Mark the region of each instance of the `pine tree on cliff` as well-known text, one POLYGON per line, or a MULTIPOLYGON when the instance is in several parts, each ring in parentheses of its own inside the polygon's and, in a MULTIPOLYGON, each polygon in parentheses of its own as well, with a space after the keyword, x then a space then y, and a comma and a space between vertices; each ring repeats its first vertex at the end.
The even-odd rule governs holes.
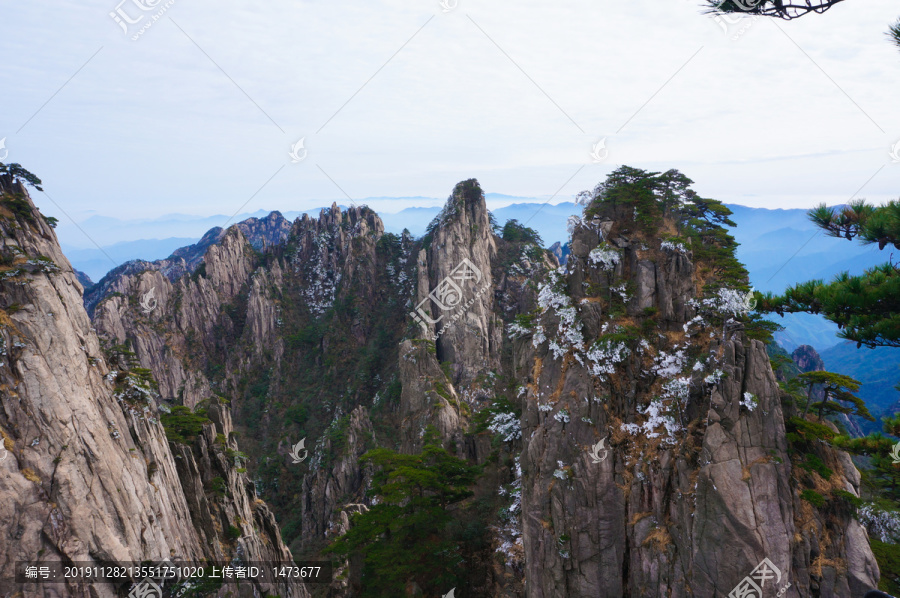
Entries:
MULTIPOLYGON (((803 0, 802 2, 786 0, 706 0, 707 12, 717 14, 741 14, 772 17, 786 20, 790 20, 813 13, 821 14, 845 0, 803 0)), ((900 20, 890 27, 887 33, 890 40, 900 48, 900 20)))
MULTIPOLYGON (((578 193, 577 202, 587 206, 583 217, 587 220, 600 215, 622 223, 632 222, 647 235, 658 235, 665 218, 674 222, 678 235, 664 240, 688 245, 695 261, 701 262, 713 275, 713 287, 705 290, 713 293, 719 287, 735 289, 744 292, 749 292, 748 273, 734 253, 738 245, 725 227, 733 227, 737 224, 731 220, 732 211, 718 200, 702 197, 689 187, 694 182, 675 168, 662 173, 648 171, 628 166, 621 166, 608 175, 606 179, 592 190, 578 193)), ((782 327, 765 319, 761 313, 752 312, 741 317, 747 337, 768 342, 772 341, 772 333, 782 327)))
POLYGON ((848 376, 824 371, 810 371, 800 375, 797 379, 801 385, 805 387, 807 394, 807 400, 803 415, 804 419, 813 403, 813 395, 816 389, 822 389, 822 398, 818 405, 818 417, 821 421, 825 415, 839 413, 857 415, 870 421, 874 421, 863 400, 853 394, 859 390, 860 382, 848 376))
MULTIPOLYGON (((15 185, 19 183, 30 186, 39 191, 43 191, 41 179, 17 163, 11 163, 7 164, 0 162, 0 200, 4 206, 17 215, 34 224, 34 216, 31 205, 26 199, 23 193, 16 190, 15 185)), ((54 228, 58 222, 56 218, 41 215, 45 222, 54 228)))
POLYGON ((361 463, 374 465, 375 472, 370 493, 378 498, 366 512, 354 514, 350 530, 324 551, 346 556, 357 555, 362 557, 362 596, 392 595, 412 581, 433 593, 464 584, 463 553, 471 550, 473 517, 458 504, 473 494, 469 489, 481 469, 454 456, 439 446, 439 439, 433 427, 429 425, 425 437, 425 446, 420 454, 408 455, 381 448, 371 450, 362 457, 361 463), (462 534, 453 532, 462 528, 462 534))
POLYGON ((42 181, 35 175, 17 163, 13 163, 7 164, 0 162, 0 177, 6 178, 9 183, 24 182, 39 191, 43 191, 42 186, 42 181))
MULTIPOLYGON (((838 336, 856 342, 858 346, 900 346, 900 266, 890 262, 870 269, 857 277, 845 272, 838 275, 829 283, 819 280, 804 282, 789 288, 780 296, 766 295, 760 303, 759 310, 780 314, 802 312, 821 314, 842 329, 838 336)), ((877 207, 858 200, 839 210, 821 205, 809 212, 809 218, 829 236, 851 240, 856 239, 865 244, 876 244, 882 250, 889 246, 900 249, 900 201, 892 201, 883 206, 877 207)))
MULTIPOLYGON (((845 436, 838 436, 832 441, 836 447, 854 454, 870 457, 870 467, 861 470, 864 478, 868 485, 876 491, 876 496, 890 499, 900 504, 900 468, 894 457, 894 440, 878 432, 861 438, 852 438, 845 436)), ((883 419, 883 431, 887 434, 894 436, 900 436, 900 415, 883 419)))

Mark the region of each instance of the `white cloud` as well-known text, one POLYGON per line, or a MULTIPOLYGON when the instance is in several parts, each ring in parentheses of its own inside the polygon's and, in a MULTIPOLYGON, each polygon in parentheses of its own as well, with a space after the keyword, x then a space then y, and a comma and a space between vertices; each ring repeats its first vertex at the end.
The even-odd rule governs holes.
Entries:
MULTIPOLYGON (((679 168, 696 181, 701 194, 729 201, 767 207, 808 207, 820 200, 845 201, 888 161, 887 150, 900 136, 893 103, 900 93, 896 52, 883 33, 898 14, 895 2, 868 0, 864 11, 852 3, 787 23, 760 19, 734 42, 693 2, 640 1, 617 3, 577 0, 561 5, 529 0, 465 1, 445 15, 436 1, 312 2, 275 0, 248 8, 233 0, 214 3, 179 0, 137 42, 127 39, 109 16, 117 1, 95 0, 69 5, 40 0, 6 6, 0 31, 7 68, 0 73, 4 93, 0 124, 11 157, 44 178, 46 190, 68 210, 134 217, 171 213, 232 213, 257 193, 242 211, 261 208, 302 209, 346 199, 325 173, 352 197, 446 196, 458 180, 477 176, 487 191, 526 196, 572 195, 599 182, 617 163, 652 169, 679 168), (600 137, 608 137, 609 159, 593 165, 589 150, 600 137), (289 147, 305 135, 309 158, 291 165, 289 147), (102 45, 102 50, 20 131, 23 124, 102 45)), ((887 164, 859 195, 877 200, 897 196, 900 165, 887 164)), ((56 209, 38 197, 46 213, 56 215, 56 209)))

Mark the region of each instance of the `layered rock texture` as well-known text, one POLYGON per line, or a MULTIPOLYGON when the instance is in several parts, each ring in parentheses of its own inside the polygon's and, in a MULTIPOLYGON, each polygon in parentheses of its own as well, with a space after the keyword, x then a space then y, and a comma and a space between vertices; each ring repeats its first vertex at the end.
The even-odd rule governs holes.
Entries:
MULTIPOLYGON (((524 381, 522 517, 528 596, 726 596, 767 557, 775 572, 764 587, 772 595, 784 587, 784 596, 860 596, 877 583, 878 571, 863 528, 851 517, 823 515, 800 497, 792 473, 780 393, 763 343, 746 338, 726 294, 702 302, 691 251, 679 244, 654 242, 638 233, 621 232, 625 227, 578 223, 574 232, 568 272, 556 274, 542 296, 543 313, 537 326, 522 339, 522 369, 531 373, 524 381), (716 318, 725 320, 724 328, 710 324, 716 318)), ((830 449, 827 458, 835 473, 821 484, 859 494, 859 475, 846 455, 830 449)))
MULTIPOLYGON (((179 555, 286 554, 277 526, 296 556, 315 558, 374 506, 373 469, 363 456, 376 447, 416 456, 431 441, 480 468, 472 496, 459 506, 479 515, 462 530, 448 530, 466 563, 456 582, 456 596, 603 597, 728 596, 748 581, 762 585, 762 596, 861 596, 876 585, 879 573, 864 530, 846 509, 817 506, 807 499, 839 490, 858 496, 860 477, 847 455, 824 445, 809 448, 826 467, 803 470, 792 435, 799 414, 779 389, 764 346, 750 326, 743 301, 742 267, 713 259, 709 245, 728 245, 713 227, 691 238, 671 208, 650 223, 648 203, 626 204, 598 192, 589 197, 583 219, 572 219, 569 245, 543 251, 525 227, 498 235, 476 180, 460 182, 423 239, 385 233, 380 218, 367 207, 331 208, 287 225, 279 215, 210 232, 199 244, 158 262, 132 262, 111 273, 85 298, 93 323, 78 303, 79 287, 43 221, 4 230, 23 256, 47 255, 48 262, 29 262, 27 272, 4 278, 5 388, 3 428, 20 463, 41 483, 19 474, 9 492, 33 492, 5 517, 42 532, 14 542, 16 554, 42 549, 53 555, 179 555), (107 529, 116 517, 125 518, 124 528, 97 535, 69 534, 91 548, 54 539, 60 468, 80 470, 84 486, 102 489, 98 507, 65 525, 107 529), (157 405, 176 413, 184 409, 209 420, 189 442, 168 442, 155 419, 157 405), (128 395, 128 376, 159 391, 147 403, 118 401, 115 393, 128 395), (239 520, 243 534, 230 545, 221 532, 239 520), (119 474, 103 481, 92 455, 119 474), (46 421, 58 429, 50 436, 39 436, 46 421)), ((337 563, 331 596, 364 595, 368 573, 359 556, 337 563)), ((445 595, 450 588, 433 584, 441 571, 399 585, 395 595, 445 595)))
MULTIPOLYGON (((113 293, 121 293, 124 288, 123 284, 129 275, 137 274, 149 270, 158 271, 173 282, 185 274, 190 274, 202 263, 204 256, 209 248, 220 243, 227 231, 220 227, 215 227, 207 232, 196 244, 178 249, 167 259, 151 261, 133 260, 116 267, 98 282, 85 287, 84 302, 89 314, 93 316, 94 309, 98 301, 113 293)), ((276 211, 261 219, 251 218, 234 225, 255 250, 261 251, 284 242, 291 229, 290 222, 276 211)), ((80 273, 75 272, 89 281, 91 280, 80 273)))
MULTIPOLYGON (((24 187, 8 177, 0 177, 0 396, 0 430, 4 448, 0 468, 0 574, 2 595, 35 596, 113 596, 128 590, 108 584, 15 584, 11 581, 16 561, 109 564, 160 560, 291 561, 291 555, 284 544, 270 509, 259 500, 246 474, 240 472, 228 454, 237 451, 228 410, 218 404, 209 406, 209 416, 193 439, 170 443, 160 420, 164 415, 151 381, 141 370, 125 369, 116 355, 104 351, 82 304, 82 288, 59 247, 53 230, 33 205, 24 187)), ((301 584, 223 587, 218 594, 308 596, 301 584)))

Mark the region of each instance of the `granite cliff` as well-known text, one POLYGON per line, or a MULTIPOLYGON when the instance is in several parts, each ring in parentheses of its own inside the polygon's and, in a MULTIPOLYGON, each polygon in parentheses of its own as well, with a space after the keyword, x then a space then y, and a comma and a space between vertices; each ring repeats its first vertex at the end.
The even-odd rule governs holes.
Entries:
MULTIPOLYGON (((129 264, 100 281, 85 299, 93 315, 94 337, 83 310, 68 306, 78 327, 59 331, 73 346, 51 366, 97 357, 95 382, 87 365, 82 383, 103 386, 107 370, 143 372, 159 386, 153 405, 191 411, 211 420, 191 443, 165 443, 150 423, 132 438, 157 434, 156 476, 168 475, 164 490, 190 519, 198 544, 158 548, 205 555, 222 522, 255 520, 276 551, 279 526, 296 556, 313 557, 364 519, 386 497, 374 495, 377 472, 367 457, 376 447, 412 457, 436 445, 480 471, 469 498, 457 503, 445 536, 460 567, 411 576, 397 587, 397 594, 438 596, 454 586, 459 596, 726 596, 746 582, 762 583, 763 596, 861 596, 880 576, 865 531, 839 497, 859 495, 860 476, 847 454, 803 436, 809 425, 777 384, 758 323, 748 314, 746 273, 733 257, 733 241, 720 225, 728 218, 721 204, 697 197, 675 170, 656 178, 626 166, 583 197, 583 217, 571 219, 567 252, 543 250, 529 239, 528 228, 506 236, 492 222, 477 180, 460 182, 422 239, 386 233, 379 217, 367 207, 331 208, 288 225, 237 224, 167 261, 129 264), (215 502, 204 488, 211 476, 228 480, 230 500, 215 502), (239 449, 246 453, 246 475, 217 458, 239 449), (277 527, 261 502, 252 500, 256 492, 273 508, 277 527), (294 458, 303 439, 309 458, 294 458), (177 463, 194 459, 197 474, 177 463)), ((334 596, 363 596, 374 573, 361 554, 337 562, 334 596)), ((66 303, 81 290, 62 266, 66 303)), ((67 262, 50 243, 40 248, 56 264, 67 262)), ((18 327, 24 320, 23 310, 9 316, 18 327)))
MULTIPOLYGON (((0 177, 0 394, 0 427, 4 457, 0 463, 0 572, 2 596, 114 596, 127 590, 108 584, 14 584, 11 579, 16 561, 103 564, 150 561, 291 561, 270 509, 258 498, 246 474, 237 469, 229 455, 238 450, 228 409, 217 403, 210 404, 196 435, 171 441, 161 422, 170 410, 162 404, 151 377, 119 349, 104 350, 82 304, 82 288, 58 244, 52 227, 34 206, 23 184, 8 177, 0 177)), ((244 585, 239 592, 301 597, 309 595, 302 585, 244 585)), ((225 595, 238 589, 226 586, 212 594, 225 595)))

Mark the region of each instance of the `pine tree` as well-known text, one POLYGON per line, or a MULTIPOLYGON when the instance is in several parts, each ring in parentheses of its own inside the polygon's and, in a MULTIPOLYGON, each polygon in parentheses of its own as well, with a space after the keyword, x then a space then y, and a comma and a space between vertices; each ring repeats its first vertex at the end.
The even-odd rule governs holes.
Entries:
MULTIPOLYGON (((841 436, 834 439, 833 443, 836 447, 854 454, 870 457, 870 466, 862 470, 864 478, 868 485, 880 496, 891 499, 896 503, 900 503, 900 464, 893 458, 895 441, 878 432, 862 438, 852 438, 841 436)), ((900 415, 883 419, 883 429, 885 433, 894 436, 900 436, 900 415)))
POLYGON ((807 394, 806 404, 803 414, 804 419, 813 403, 813 396, 818 389, 822 394, 822 398, 818 405, 818 419, 822 420, 825 415, 839 413, 856 415, 874 422, 874 420, 862 400, 853 394, 859 390, 860 382, 848 376, 824 371, 813 371, 804 373, 797 377, 807 394))
POLYGON ((502 228, 499 235, 505 240, 511 242, 517 242, 532 243, 543 247, 543 241, 539 233, 535 230, 525 226, 515 219, 509 219, 502 228))
POLYGON ((438 445, 433 428, 429 426, 425 447, 420 455, 407 455, 381 448, 368 451, 360 461, 375 467, 370 493, 378 500, 368 511, 353 515, 351 529, 324 551, 347 556, 358 555, 362 558, 363 596, 401 595, 408 581, 414 581, 422 588, 434 590, 462 585, 464 574, 462 548, 448 530, 452 524, 458 504, 473 494, 468 488, 473 484, 480 469, 452 455, 438 445))
POLYGON ((39 191, 43 191, 41 180, 35 175, 17 163, 13 163, 7 164, 0 162, 0 176, 6 179, 9 183, 24 182, 39 191))
MULTIPOLYGON (((800 2, 777 0, 706 0, 706 12, 718 14, 730 14, 739 13, 751 15, 765 16, 787 20, 791 20, 812 13, 821 14, 845 0, 804 0, 800 2)), ((900 48, 900 22, 889 27, 888 36, 892 42, 900 48)))
MULTIPOLYGON (((845 272, 838 275, 829 283, 817 279, 789 287, 780 297, 769 293, 760 299, 758 310, 780 314, 802 312, 820 314, 838 325, 841 330, 839 336, 857 342, 857 346, 900 346, 900 267, 891 262, 867 270, 860 276, 852 276, 845 272)), ((863 201, 856 201, 839 210, 821 205, 809 212, 809 218, 830 236, 850 240, 856 239, 864 244, 876 244, 882 250, 889 246, 900 249, 900 202, 894 201, 879 207, 872 206, 863 201)))

